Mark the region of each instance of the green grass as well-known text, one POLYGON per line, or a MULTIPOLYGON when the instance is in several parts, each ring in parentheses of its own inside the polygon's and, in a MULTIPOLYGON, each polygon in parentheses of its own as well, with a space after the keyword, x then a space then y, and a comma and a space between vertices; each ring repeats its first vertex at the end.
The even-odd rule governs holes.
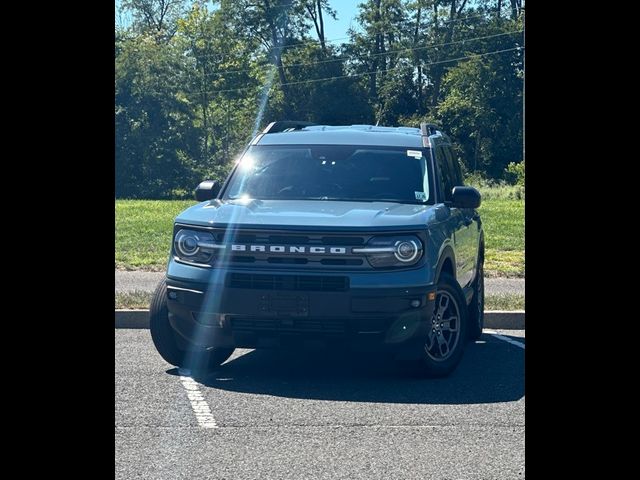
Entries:
POLYGON ((482 186, 475 187, 481 192, 483 201, 488 200, 524 200, 525 196, 525 191, 524 187, 515 185, 499 185, 490 187, 482 186))
POLYGON ((518 294, 495 294, 491 295, 487 294, 485 297, 485 310, 525 310, 524 295, 518 294))
POLYGON ((116 243, 115 248, 116 268, 126 270, 161 270, 165 268, 168 258, 171 241, 173 220, 184 209, 196 203, 192 200, 166 201, 157 200, 116 200, 116 243))
POLYGON ((482 218, 485 232, 485 271, 488 276, 524 277, 524 200, 496 199, 483 199, 479 212, 482 218))
POLYGON ((493 200, 497 199, 504 200, 524 200, 525 196, 525 187, 522 185, 511 185, 502 180, 494 180, 485 178, 481 175, 477 174, 470 174, 465 177, 465 184, 472 186, 478 189, 482 195, 483 200, 493 200))
MULTIPOLYGON (((124 270, 150 270, 161 271, 166 267, 171 241, 173 219, 183 210, 197 202, 191 200, 169 201, 141 200, 116 200, 116 268, 124 270)), ((485 256, 485 271, 488 276, 524 277, 524 199, 511 199, 496 190, 504 187, 495 187, 494 195, 483 195, 483 201, 480 210, 485 230, 486 249, 485 256)))
MULTIPOLYGON (((485 310, 524 310, 524 295, 512 294, 495 294, 485 296, 485 310)), ((117 293, 115 299, 115 308, 120 309, 148 309, 151 301, 152 292, 136 291, 121 293, 117 293)))
POLYGON ((115 309, 149 309, 153 293, 143 291, 136 290, 128 292, 117 293, 115 299, 115 309))

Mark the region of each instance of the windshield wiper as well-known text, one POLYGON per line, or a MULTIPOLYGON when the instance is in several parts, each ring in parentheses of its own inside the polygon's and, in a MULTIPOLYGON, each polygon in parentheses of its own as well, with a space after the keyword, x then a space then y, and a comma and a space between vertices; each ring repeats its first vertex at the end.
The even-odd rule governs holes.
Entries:
MULTIPOLYGON (((356 202, 369 202, 367 203, 383 202, 418 205, 427 205, 427 202, 409 200, 393 199, 352 198, 346 198, 322 196, 323 197, 271 197, 251 198, 251 200, 278 200, 301 201, 309 200, 314 201, 333 201, 356 202)), ((238 200, 243 197, 228 197, 227 200, 238 200)))
POLYGON ((421 201, 406 200, 398 199, 387 199, 383 198, 379 199, 365 198, 351 198, 329 197, 326 196, 322 197, 307 197, 307 199, 312 200, 342 201, 361 202, 386 202, 406 204, 413 204, 426 205, 426 203, 421 201))

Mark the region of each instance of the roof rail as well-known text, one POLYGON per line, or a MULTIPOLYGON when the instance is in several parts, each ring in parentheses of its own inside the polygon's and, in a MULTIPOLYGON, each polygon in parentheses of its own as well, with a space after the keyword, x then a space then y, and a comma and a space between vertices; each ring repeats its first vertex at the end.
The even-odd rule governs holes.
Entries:
POLYGON ((311 122, 301 121, 295 121, 286 120, 282 121, 278 121, 272 122, 263 130, 262 134, 276 133, 293 130, 299 130, 305 127, 310 126, 317 125, 311 122))
POLYGON ((430 147, 429 135, 435 134, 438 131, 438 127, 434 124, 427 123, 423 121, 420 125, 420 129, 423 143, 423 147, 430 147))

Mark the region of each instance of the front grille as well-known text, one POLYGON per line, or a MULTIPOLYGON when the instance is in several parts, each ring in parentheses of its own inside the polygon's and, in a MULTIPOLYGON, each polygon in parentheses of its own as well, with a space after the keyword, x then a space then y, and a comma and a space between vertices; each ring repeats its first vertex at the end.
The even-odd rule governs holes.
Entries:
POLYGON ((372 268, 363 254, 351 254, 351 248, 365 246, 373 234, 368 233, 360 235, 320 232, 301 232, 269 231, 250 229, 227 230, 214 228, 209 230, 214 236, 216 244, 237 244, 242 245, 247 249, 229 251, 227 255, 218 253, 217 265, 227 265, 240 268, 303 269, 307 271, 314 270, 368 270, 372 268), (323 247, 327 250, 323 253, 309 251, 314 247, 323 247), (335 247, 347 250, 343 253, 337 253, 330 250, 335 247), (285 247, 282 251, 269 250, 271 246, 285 247), (249 250, 252 246, 260 246, 263 250, 249 250), (289 250, 290 247, 298 247, 306 250, 289 250))
POLYGON ((302 235, 256 235, 239 237, 239 239, 251 242, 262 240, 269 244, 319 245, 334 246, 360 246, 364 244, 366 240, 362 237, 344 236, 302 235))
POLYGON ((336 292, 349 290, 349 278, 342 276, 316 276, 261 274, 230 273, 226 279, 226 286, 229 288, 236 288, 266 290, 309 291, 336 292))
POLYGON ((346 332, 348 321, 344 319, 323 319, 301 318, 292 319, 235 317, 231 319, 231 329, 237 332, 283 332, 306 333, 343 334, 346 332))
POLYGON ((291 257, 292 258, 287 257, 269 257, 266 262, 273 264, 307 264, 309 260, 305 258, 291 257))
POLYGON ((359 259, 323 259, 319 262, 323 265, 328 265, 339 266, 348 265, 359 266, 363 264, 363 260, 359 259))

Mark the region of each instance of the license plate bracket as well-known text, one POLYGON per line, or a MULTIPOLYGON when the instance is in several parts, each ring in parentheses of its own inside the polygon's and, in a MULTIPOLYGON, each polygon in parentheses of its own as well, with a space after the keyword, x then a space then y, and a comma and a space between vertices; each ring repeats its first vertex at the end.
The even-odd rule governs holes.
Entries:
POLYGON ((263 297, 261 303, 260 310, 266 313, 270 313, 280 316, 309 316, 309 297, 306 295, 301 295, 271 294, 263 297))

